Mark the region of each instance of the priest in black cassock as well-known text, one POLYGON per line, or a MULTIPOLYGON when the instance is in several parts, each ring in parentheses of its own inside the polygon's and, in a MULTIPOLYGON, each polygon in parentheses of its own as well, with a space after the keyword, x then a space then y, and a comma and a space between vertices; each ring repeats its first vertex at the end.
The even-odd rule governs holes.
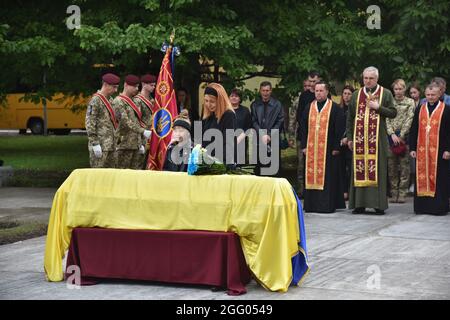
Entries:
POLYGON ((336 209, 345 208, 345 202, 343 196, 342 184, 339 180, 340 160, 339 154, 341 137, 343 136, 345 129, 345 123, 343 111, 338 105, 328 98, 329 86, 324 81, 319 81, 315 86, 315 100, 308 105, 304 111, 302 124, 300 127, 302 147, 306 159, 305 168, 305 181, 304 210, 307 212, 334 213, 336 209))
POLYGON ((414 193, 414 210, 416 214, 446 215, 449 211, 450 182, 449 178, 450 146, 450 107, 440 100, 439 87, 433 84, 427 87, 425 93, 427 101, 416 109, 410 133, 410 152, 412 157, 416 159, 416 181, 414 193))

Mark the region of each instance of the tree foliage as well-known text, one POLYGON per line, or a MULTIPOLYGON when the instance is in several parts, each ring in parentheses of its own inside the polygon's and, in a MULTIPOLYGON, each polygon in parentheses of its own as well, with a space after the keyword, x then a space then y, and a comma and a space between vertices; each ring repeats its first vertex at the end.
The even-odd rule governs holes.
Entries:
POLYGON ((358 80, 363 67, 374 65, 380 69, 382 84, 389 86, 393 79, 401 77, 408 81, 418 80, 424 83, 437 74, 449 80, 450 67, 449 6, 445 0, 411 2, 404 0, 380 1, 381 17, 381 29, 367 29, 367 1, 348 1, 246 0, 148 0, 104 1, 84 0, 58 1, 43 0, 35 3, 19 0, 2 4, 0 15, 0 65, 5 72, 0 83, 0 94, 15 91, 31 91, 35 97, 50 96, 55 92, 78 93, 90 93, 98 87, 101 73, 112 70, 122 75, 130 73, 158 72, 162 57, 161 43, 167 41, 172 29, 176 31, 176 43, 183 53, 176 59, 175 82, 195 91, 201 81, 222 81, 227 88, 243 85, 243 80, 256 76, 265 76, 281 78, 279 94, 286 99, 297 93, 309 70, 320 70, 329 81, 358 80), (81 28, 73 30, 66 28, 67 6, 75 4, 81 8, 81 28), (45 87, 42 82, 45 74, 45 87))

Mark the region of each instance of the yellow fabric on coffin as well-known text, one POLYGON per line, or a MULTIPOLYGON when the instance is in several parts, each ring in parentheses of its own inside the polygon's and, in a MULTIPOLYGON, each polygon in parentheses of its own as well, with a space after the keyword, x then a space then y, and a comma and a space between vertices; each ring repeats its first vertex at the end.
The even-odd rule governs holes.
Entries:
POLYGON ((239 235, 247 264, 258 280, 269 290, 286 292, 292 280, 292 270, 291 259, 299 250, 298 244, 300 238, 296 199, 291 186, 286 179, 236 175, 190 176, 184 173, 142 170, 96 169, 77 169, 71 174, 56 192, 51 209, 45 252, 44 266, 48 281, 63 281, 62 259, 70 243, 72 229, 76 227, 93 227, 147 230, 199 230, 235 232, 239 235))

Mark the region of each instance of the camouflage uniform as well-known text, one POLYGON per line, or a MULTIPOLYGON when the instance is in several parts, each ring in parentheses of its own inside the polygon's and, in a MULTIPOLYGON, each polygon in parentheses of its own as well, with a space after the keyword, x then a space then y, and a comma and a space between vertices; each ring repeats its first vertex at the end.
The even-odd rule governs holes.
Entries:
POLYGON ((305 161, 300 142, 297 138, 298 123, 296 118, 300 95, 300 92, 292 102, 292 105, 290 109, 289 116, 289 125, 288 129, 289 139, 296 139, 297 157, 298 162, 297 167, 297 182, 298 186, 297 190, 299 195, 303 195, 305 184, 304 174, 305 168, 305 161))
POLYGON ((118 118, 119 124, 118 130, 116 131, 117 151, 117 168, 142 169, 142 165, 139 165, 142 158, 138 151, 143 142, 143 135, 144 129, 140 126, 138 118, 134 111, 128 104, 118 97, 113 100, 113 107, 118 118))
MULTIPOLYGON (((152 112, 142 100, 138 98, 134 97, 133 100, 135 103, 140 109, 142 113, 142 121, 146 124, 146 128, 144 129, 151 130, 152 125, 151 120, 152 122, 152 112)), ((139 168, 145 169, 145 167, 146 163, 145 163, 148 156, 149 145, 146 143, 145 138, 142 138, 142 143, 144 144, 145 150, 145 154, 138 154, 138 158, 137 160, 136 167, 141 167, 139 168)), ((154 99, 148 99, 148 100, 152 101, 154 99)))
MULTIPOLYGON (((388 156, 388 170, 391 188, 392 202, 397 202, 397 199, 403 202, 404 198, 407 194, 409 186, 410 171, 409 158, 409 149, 404 156, 398 156, 389 151, 388 156)), ((397 110, 397 115, 394 119, 386 118, 387 132, 390 137, 394 133, 407 143, 408 137, 414 114, 415 108, 415 104, 413 99, 406 97, 401 101, 394 100, 394 105, 397 110)))
MULTIPOLYGON (((90 166, 93 168, 116 168, 116 154, 115 150, 116 146, 115 133, 115 129, 112 123, 109 112, 106 107, 98 96, 93 96, 90 101, 87 108, 85 123, 88 140, 88 146, 90 162, 90 166), (102 150, 102 156, 98 159, 94 154, 92 147, 94 145, 100 145, 102 150)), ((112 97, 107 99, 112 103, 112 97)))
POLYGON ((289 120, 288 133, 289 139, 295 139, 297 130, 298 124, 296 120, 296 116, 299 100, 299 94, 292 102, 291 108, 289 110, 289 120))

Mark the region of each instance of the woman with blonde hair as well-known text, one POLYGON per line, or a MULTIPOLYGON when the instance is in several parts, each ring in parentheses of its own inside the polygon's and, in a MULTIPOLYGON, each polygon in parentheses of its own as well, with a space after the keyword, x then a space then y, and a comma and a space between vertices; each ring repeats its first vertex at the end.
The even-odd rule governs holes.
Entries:
POLYGON ((211 155, 214 156, 227 165, 234 166, 236 157, 236 139, 234 135, 234 131, 236 128, 236 116, 229 98, 223 86, 217 83, 211 83, 205 88, 204 95, 202 126, 202 147, 206 148, 211 155), (214 134, 211 140, 205 140, 205 132, 211 129, 216 129, 220 131, 223 139, 222 150, 208 150, 208 146, 214 142, 214 134), (227 133, 227 130, 232 130, 227 133))

